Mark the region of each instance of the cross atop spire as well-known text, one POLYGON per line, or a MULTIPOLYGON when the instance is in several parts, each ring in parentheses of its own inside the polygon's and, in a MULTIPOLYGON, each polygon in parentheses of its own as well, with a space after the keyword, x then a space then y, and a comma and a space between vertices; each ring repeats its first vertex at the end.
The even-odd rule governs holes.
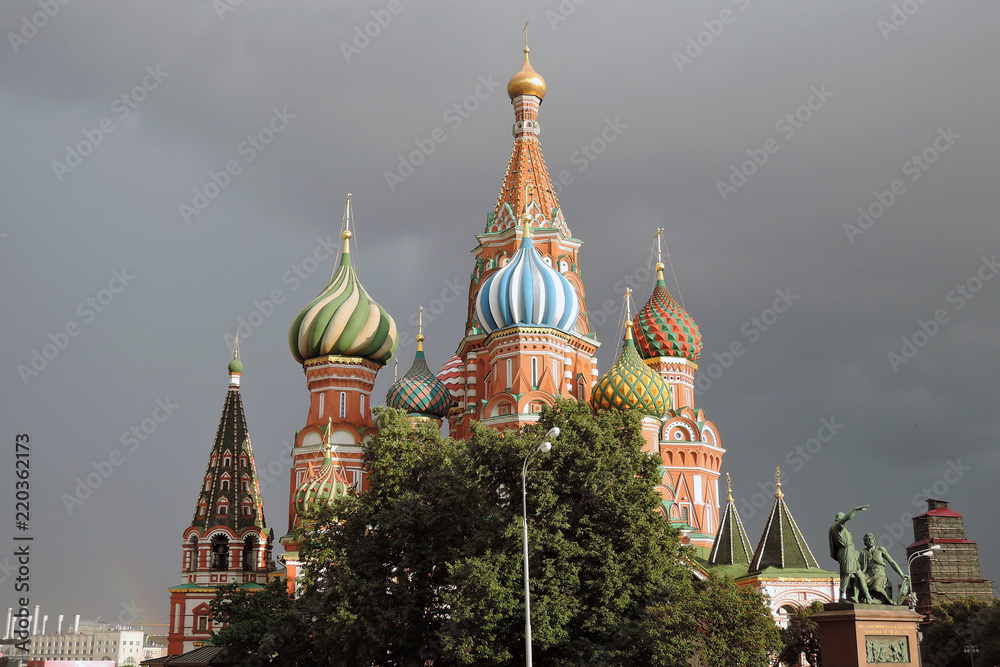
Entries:
POLYGON ((352 236, 352 233, 350 229, 350 222, 351 212, 350 207, 351 197, 351 193, 348 193, 346 202, 345 203, 345 210, 344 214, 342 238, 344 239, 343 253, 349 254, 350 250, 349 245, 349 241, 352 236))
POLYGON ((423 342, 425 338, 422 332, 422 320, 423 306, 420 306, 418 313, 418 333, 416 339, 418 345, 417 348, 418 352, 423 350, 423 342))

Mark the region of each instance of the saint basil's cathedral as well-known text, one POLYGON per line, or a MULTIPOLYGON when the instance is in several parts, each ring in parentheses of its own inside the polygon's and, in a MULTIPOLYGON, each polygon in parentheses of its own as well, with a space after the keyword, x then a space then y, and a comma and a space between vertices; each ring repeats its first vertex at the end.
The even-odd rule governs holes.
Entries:
MULTIPOLYGON (((775 618, 812 601, 836 602, 839 585, 836 574, 820 569, 785 503, 778 478, 774 505, 756 550, 752 548, 730 493, 720 504, 719 475, 724 453, 718 429, 694 403, 694 378, 702 348, 701 331, 667 289, 659 261, 652 295, 635 316, 626 318, 624 342, 612 369, 600 376, 595 355, 600 344, 590 324, 578 256, 583 241, 573 237, 556 196, 539 146, 539 108, 547 91, 544 79, 532 68, 525 45, 523 67, 508 82, 507 91, 514 109, 513 148, 496 204, 476 239, 465 330, 455 353, 435 375, 427 365, 421 331, 412 367, 389 388, 385 404, 405 411, 411 419, 448 424, 451 437, 468 438, 473 420, 498 429, 519 428, 537 420, 541 409, 561 398, 589 401, 595 410, 635 410, 643 415, 644 450, 662 458, 661 509, 694 549, 693 575, 703 577, 716 568, 769 595, 775 618)), ((208 606, 219 585, 235 583, 249 590, 262 588, 269 577, 284 576, 292 593, 301 566, 293 534, 306 507, 367 488, 362 465, 364 443, 374 435, 371 394, 377 375, 396 351, 399 338, 394 319, 362 287, 351 261, 351 202, 348 196, 342 229, 342 255, 327 287, 293 319, 288 338, 292 354, 303 369, 310 398, 305 423, 294 437, 286 533, 279 541, 284 548, 284 572, 274 572, 271 557, 273 531, 266 524, 240 391, 243 368, 237 342, 229 369, 229 388, 191 525, 183 532, 182 584, 172 587, 168 654, 178 654, 210 641, 213 628, 208 606)))

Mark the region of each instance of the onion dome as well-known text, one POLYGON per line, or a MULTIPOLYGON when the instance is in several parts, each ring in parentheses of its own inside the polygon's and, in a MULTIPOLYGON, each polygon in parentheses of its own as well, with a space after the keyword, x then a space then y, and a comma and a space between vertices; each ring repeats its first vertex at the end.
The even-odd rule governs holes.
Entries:
POLYGON ((509 81, 507 87, 508 96, 512 100, 522 95, 531 95, 543 100, 546 90, 546 84, 543 78, 536 72, 531 67, 528 56, 530 50, 526 44, 523 50, 525 55, 522 68, 509 81))
POLYGON ((638 349, 644 358, 667 357, 683 357, 693 361, 699 359, 702 348, 702 338, 699 329, 685 309, 674 299, 666 287, 663 277, 663 263, 657 263, 657 281, 650 299, 634 318, 637 334, 638 349))
POLYGON ((437 378, 442 382, 455 402, 461 399, 464 382, 463 381, 463 373, 464 361, 460 355, 455 354, 448 360, 437 374, 437 378))
POLYGON ((329 440, 329 434, 333 427, 328 426, 326 448, 322 464, 316 471, 310 463, 309 472, 306 478, 296 489, 293 500, 297 515, 301 517, 308 508, 323 503, 331 504, 338 498, 347 496, 352 488, 339 466, 334 465, 330 452, 331 444, 329 440))
POLYGON ((418 332, 417 341, 418 345, 413 364, 409 370, 390 387, 385 400, 389 407, 400 409, 408 414, 442 419, 446 414, 451 405, 451 397, 447 388, 429 369, 426 363, 423 347, 424 335, 418 332))
POLYGON ((632 334, 632 323, 628 320, 622 352, 615 364, 608 372, 599 378, 591 393, 591 405, 596 410, 636 410, 645 415, 661 418, 671 407, 671 391, 669 385, 643 362, 635 347, 632 334))
POLYGON ((521 218, 524 229, 520 248, 505 266, 491 275, 484 281, 476 298, 476 315, 486 333, 518 325, 555 328, 565 332, 572 332, 579 312, 579 300, 575 290, 566 277, 546 263, 531 241, 529 225, 531 218, 526 212, 521 218))
POLYGON ((239 337, 238 331, 234 339, 233 358, 229 364, 228 369, 230 376, 230 387, 239 387, 243 368, 240 358, 238 335, 239 337))
MULTIPOLYGON (((351 236, 350 229, 343 231, 344 244, 340 263, 325 290, 296 317, 290 328, 289 341, 293 356, 301 363, 308 359, 331 355, 363 358, 384 365, 395 351, 398 344, 398 336, 395 323, 389 314, 369 296, 359 281, 352 265, 349 245, 351 236)), ((345 218, 349 218, 349 199, 345 218)))

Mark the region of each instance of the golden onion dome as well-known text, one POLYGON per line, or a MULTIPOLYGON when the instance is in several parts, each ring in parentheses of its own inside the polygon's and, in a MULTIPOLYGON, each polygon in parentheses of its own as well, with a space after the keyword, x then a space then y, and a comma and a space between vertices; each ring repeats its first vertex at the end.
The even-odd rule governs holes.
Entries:
POLYGON ((508 96, 512 100, 521 95, 532 95, 542 100, 546 91, 546 84, 543 78, 536 72, 532 69, 528 55, 530 50, 526 45, 524 48, 524 63, 520 71, 515 74, 509 81, 507 87, 508 96))
POLYGON ((592 390, 590 403, 595 410, 636 410, 645 415, 660 418, 672 407, 671 387, 657 373, 652 370, 641 360, 634 344, 632 333, 632 323, 629 319, 626 323, 626 333, 621 355, 612 368, 597 381, 592 390))

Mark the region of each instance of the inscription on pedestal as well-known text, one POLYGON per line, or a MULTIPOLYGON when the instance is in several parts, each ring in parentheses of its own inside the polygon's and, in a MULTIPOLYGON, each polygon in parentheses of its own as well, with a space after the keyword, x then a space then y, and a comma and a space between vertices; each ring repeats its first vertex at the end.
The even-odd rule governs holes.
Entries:
POLYGON ((875 664, 910 663, 910 655, 907 637, 903 636, 891 636, 881 635, 875 636, 865 635, 866 659, 867 664, 875 664))

